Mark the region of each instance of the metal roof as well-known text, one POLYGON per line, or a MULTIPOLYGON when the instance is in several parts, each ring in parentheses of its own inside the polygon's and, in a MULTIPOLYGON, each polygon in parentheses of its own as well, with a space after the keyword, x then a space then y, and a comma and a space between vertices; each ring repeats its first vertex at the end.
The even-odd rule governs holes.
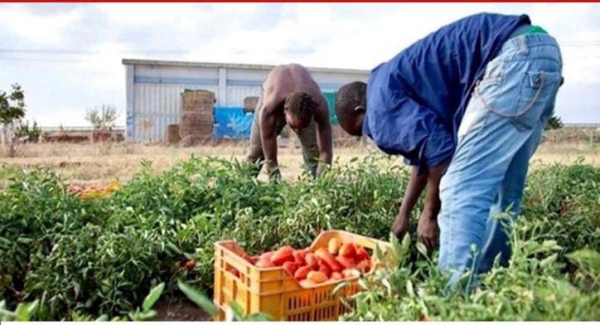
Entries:
MULTIPOLYGON (((122 62, 125 65, 139 65, 162 66, 192 67, 205 68, 225 68, 242 69, 265 70, 270 70, 277 66, 275 65, 243 64, 241 63, 226 63, 204 62, 174 61, 153 60, 131 59, 123 59, 122 62)), ((369 74, 371 70, 349 69, 323 68, 311 67, 306 67, 307 70, 313 72, 349 73, 364 74, 369 74)))

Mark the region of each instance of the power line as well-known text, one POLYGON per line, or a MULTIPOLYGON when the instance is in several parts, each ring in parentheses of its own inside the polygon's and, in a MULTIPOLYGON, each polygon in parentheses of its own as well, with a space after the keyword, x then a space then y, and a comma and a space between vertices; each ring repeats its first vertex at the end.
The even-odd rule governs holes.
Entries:
MULTIPOLYGON (((106 54, 123 55, 131 54, 144 55, 186 55, 194 50, 188 49, 174 49, 170 50, 148 49, 118 50, 114 51, 108 50, 89 50, 67 49, 46 49, 0 48, 0 61, 27 62, 68 63, 66 64, 79 63, 87 63, 92 62, 91 59, 73 59, 47 58, 49 57, 40 58, 30 57, 35 55, 56 56, 85 56, 106 54), (29 57, 19 57, 11 56, 2 58, 1 54, 24 55, 29 57)), ((584 40, 580 41, 575 41, 559 42, 561 46, 570 47, 593 47, 600 46, 600 40, 584 40)), ((570 56, 569 59, 599 59, 600 55, 581 55, 579 56, 570 56)), ((308 51, 274 51, 279 54, 300 54, 309 52, 311 53, 315 52, 313 49, 308 51)))
POLYGON ((107 53, 122 54, 186 54, 193 50, 139 50, 117 51, 108 51, 104 50, 102 51, 98 50, 94 51, 84 50, 74 50, 52 49, 0 49, 0 53, 19 54, 42 54, 75 55, 94 55, 107 53))
MULTIPOLYGON (((74 50, 60 50, 38 49, 0 49, 0 54, 40 55, 82 55, 80 56, 108 54, 119 55, 126 55, 130 54, 137 55, 186 55, 197 50, 197 49, 158 50, 142 50, 120 51, 96 51, 74 50)), ((270 52, 280 54, 304 54, 317 52, 315 49, 307 49, 303 50, 276 50, 270 52)), ((251 53, 251 51, 232 49, 228 50, 223 50, 239 54, 251 53)))
POLYGON ((600 40, 584 40, 580 41, 571 41, 559 42, 560 45, 573 46, 596 46, 600 45, 600 40))
MULTIPOLYGON (((70 56, 91 56, 104 54, 125 55, 129 54, 136 55, 186 55, 193 51, 192 49, 172 49, 168 50, 154 49, 110 50, 92 50, 70 49, 45 49, 41 48, 35 49, 11 48, 0 48, 0 54, 35 55, 50 55, 55 56, 59 55, 70 56)), ((571 41, 559 42, 560 46, 571 47, 595 47, 600 46, 600 40, 583 40, 579 41, 571 41)), ((44 58, 45 59, 33 59, 17 58, 13 57, 9 58, 0 58, 0 60, 9 61, 53 62, 54 63, 73 63, 73 60, 64 60, 44 58)), ((303 54, 315 52, 314 50, 304 51, 275 51, 279 54, 303 54)), ((578 57, 575 59, 596 59, 600 56, 588 56, 578 57)))
POLYGON ((93 62, 90 60, 79 60, 59 59, 55 59, 33 58, 24 58, 4 57, 0 57, 0 61, 7 61, 28 62, 38 62, 59 63, 88 63, 93 62))
MULTIPOLYGON (((93 63, 93 60, 83 60, 61 59, 55 59, 33 58, 20 58, 4 57, 0 57, 0 61, 11 62, 35 62, 46 63, 69 64, 93 63)), ((587 56, 571 57, 567 60, 596 60, 600 59, 600 55, 593 56, 587 56)))
MULTIPOLYGON (((12 49, 0 49, 0 53, 15 54, 36 54, 59 55, 95 55, 111 53, 112 54, 187 54, 195 50, 191 49, 173 49, 169 50, 151 49, 115 50, 117 51, 105 50, 85 50, 63 49, 12 49)), ((559 46, 578 47, 600 46, 600 40, 586 40, 582 41, 573 41, 559 42, 559 46)), ((300 51, 278 51, 276 52, 295 53, 300 53, 315 52, 312 50, 302 50, 300 51)))

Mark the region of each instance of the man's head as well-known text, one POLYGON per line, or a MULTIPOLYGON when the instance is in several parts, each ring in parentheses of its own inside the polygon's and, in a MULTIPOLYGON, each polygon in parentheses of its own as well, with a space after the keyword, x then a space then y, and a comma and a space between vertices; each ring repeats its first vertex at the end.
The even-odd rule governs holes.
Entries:
POLYGON ((286 122, 295 132, 299 132, 299 130, 306 128, 309 124, 318 105, 316 101, 310 94, 303 92, 295 92, 287 96, 284 103, 284 107, 286 122))
POLYGON ((366 111, 366 92, 367 84, 363 82, 357 81, 345 85, 339 89, 335 99, 335 111, 340 125, 348 134, 361 137, 365 111, 366 111))

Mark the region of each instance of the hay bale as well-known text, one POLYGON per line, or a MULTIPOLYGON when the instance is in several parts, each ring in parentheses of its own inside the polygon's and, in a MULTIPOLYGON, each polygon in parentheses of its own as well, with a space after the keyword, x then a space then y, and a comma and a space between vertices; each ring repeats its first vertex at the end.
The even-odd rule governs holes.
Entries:
POLYGON ((192 112, 182 114, 179 129, 180 138, 182 139, 188 136, 197 136, 205 138, 209 138, 212 137, 213 130, 214 128, 214 124, 212 115, 208 118, 199 114, 196 114, 192 112))
POLYGON ((258 101, 259 97, 253 96, 248 97, 244 98, 244 105, 243 109, 244 113, 253 112, 255 111, 258 101))
POLYGON ((196 146, 202 143, 203 140, 202 137, 194 135, 189 135, 181 139, 181 146, 183 147, 187 147, 196 146))
POLYGON ((208 139, 212 138, 214 123, 214 105, 216 101, 214 93, 206 90, 198 90, 194 91, 186 91, 181 94, 182 105, 179 129, 180 140, 190 136, 195 138, 208 139))
POLYGON ((181 112, 184 113, 194 112, 199 113, 212 114, 213 109, 216 102, 215 93, 205 90, 196 90, 194 91, 186 91, 181 94, 181 101, 182 105, 181 112))
POLYGON ((166 135, 168 145, 169 144, 177 144, 180 140, 180 129, 178 124, 170 124, 172 125, 168 125, 167 130, 167 137, 166 135))

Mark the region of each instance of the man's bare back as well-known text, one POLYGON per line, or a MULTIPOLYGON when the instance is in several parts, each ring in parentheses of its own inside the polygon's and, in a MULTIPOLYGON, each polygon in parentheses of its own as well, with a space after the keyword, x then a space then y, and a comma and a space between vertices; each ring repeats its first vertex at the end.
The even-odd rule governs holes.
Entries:
POLYGON ((274 171, 274 175, 278 174, 277 149, 277 137, 286 124, 299 136, 303 149, 305 164, 310 165, 311 173, 319 175, 322 170, 322 166, 319 162, 317 169, 316 160, 331 165, 332 155, 332 144, 328 105, 318 85, 307 70, 299 64, 289 64, 275 67, 269 74, 263 84, 263 91, 255 112, 255 119, 251 136, 251 148, 247 160, 252 162, 266 160, 268 172, 274 171))
MULTIPOLYGON (((263 84, 264 98, 265 103, 270 102, 279 103, 274 109, 280 109, 288 95, 295 92, 304 92, 309 94, 319 101, 326 102, 318 85, 307 70, 302 66, 298 64, 289 64, 285 65, 280 65, 274 68, 269 74, 263 84)), ((323 106, 321 102, 319 107, 323 106)), ((315 114, 316 116, 320 114, 315 114)))

